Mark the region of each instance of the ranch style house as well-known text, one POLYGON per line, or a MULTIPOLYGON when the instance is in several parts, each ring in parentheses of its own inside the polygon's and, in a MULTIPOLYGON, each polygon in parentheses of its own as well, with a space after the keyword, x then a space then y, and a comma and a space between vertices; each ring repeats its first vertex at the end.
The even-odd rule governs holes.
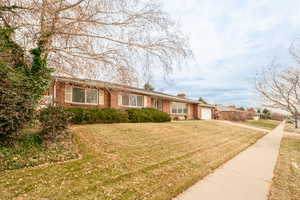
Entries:
POLYGON ((47 96, 54 105, 58 105, 64 107, 91 107, 104 108, 109 107, 117 109, 140 108, 154 108, 167 113, 174 119, 202 119, 207 120, 214 119, 215 106, 200 103, 199 101, 188 99, 185 94, 179 94, 176 96, 154 91, 149 91, 144 89, 118 84, 103 81, 86 79, 64 77, 60 76, 54 76, 54 80, 47 96))

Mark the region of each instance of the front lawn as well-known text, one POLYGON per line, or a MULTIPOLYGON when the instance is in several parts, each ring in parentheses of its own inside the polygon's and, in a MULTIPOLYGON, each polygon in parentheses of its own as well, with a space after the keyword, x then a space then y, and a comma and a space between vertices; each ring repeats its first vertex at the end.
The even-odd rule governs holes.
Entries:
POLYGON ((197 122, 152 123, 136 124, 110 124, 75 126, 71 129, 79 140, 79 144, 83 157, 79 160, 56 165, 43 166, 39 168, 14 170, 0 172, 0 199, 111 199, 115 200, 138 199, 170 199, 178 194, 248 147, 265 134, 261 132, 211 121, 201 121, 197 122))
POLYGON ((242 123, 248 125, 249 125, 261 128, 263 128, 271 130, 275 128, 281 123, 280 121, 272 120, 267 120, 259 119, 261 120, 253 121, 247 121, 242 123))
POLYGON ((290 132, 299 134, 300 132, 300 130, 299 125, 300 125, 299 123, 297 130, 295 127, 294 123, 286 123, 284 131, 285 129, 286 132, 290 132))
POLYGON ((287 136, 282 139, 280 153, 275 170, 275 174, 271 188, 269 198, 269 200, 300 200, 300 137, 292 136, 287 136))

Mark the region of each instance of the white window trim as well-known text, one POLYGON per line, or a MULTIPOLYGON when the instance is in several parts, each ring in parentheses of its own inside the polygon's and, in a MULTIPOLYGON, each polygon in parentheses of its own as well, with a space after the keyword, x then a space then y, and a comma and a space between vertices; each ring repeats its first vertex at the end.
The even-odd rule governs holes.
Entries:
MULTIPOLYGON (((144 95, 140 95, 127 93, 123 93, 122 95, 121 93, 122 100, 121 105, 122 107, 135 108, 145 108, 145 96, 144 95), (143 106, 139 106, 125 105, 123 103, 123 95, 128 95, 129 97, 129 102, 130 100, 130 96, 134 96, 138 97, 139 96, 143 97, 143 103, 144 105, 143 106)), ((137 102, 137 99, 136 100, 137 102)))
POLYGON ((188 104, 187 103, 173 102, 172 101, 170 108, 170 113, 173 115, 188 115, 188 109, 189 111, 188 107, 188 104), (185 105, 185 108, 181 107, 182 109, 182 113, 178 113, 178 105, 185 105), (176 107, 177 112, 175 113, 174 114, 173 109, 172 104, 177 104, 176 107), (187 109, 187 112, 184 112, 184 109, 187 109))
POLYGON ((81 105, 100 105, 99 102, 99 91, 98 89, 88 88, 81 87, 77 86, 70 86, 72 85, 68 86, 72 89, 70 90, 71 96, 71 101, 66 101, 66 103, 69 103, 81 105), (84 89, 85 93, 85 102, 87 98, 86 99, 87 92, 85 92, 89 89, 92 90, 96 90, 97 92, 97 99, 98 103, 94 104, 96 103, 90 103, 84 102, 86 103, 77 102, 73 102, 73 88, 77 88, 84 89))

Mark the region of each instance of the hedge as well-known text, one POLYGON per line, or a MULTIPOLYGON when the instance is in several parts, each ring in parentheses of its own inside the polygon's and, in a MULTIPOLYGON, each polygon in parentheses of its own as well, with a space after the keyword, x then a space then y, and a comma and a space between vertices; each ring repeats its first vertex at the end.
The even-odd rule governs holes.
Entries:
POLYGON ((73 116, 71 120, 71 123, 76 124, 81 124, 100 123, 121 123, 128 122, 128 115, 126 111, 118 110, 110 108, 99 109, 93 108, 66 108, 65 110, 73 114, 73 116))
POLYGON ((168 114, 158 110, 149 108, 139 109, 135 109, 121 110, 110 108, 99 109, 95 108, 65 108, 66 111, 72 113, 73 116, 70 123, 76 124, 80 124, 103 123, 123 123, 130 122, 134 123, 143 122, 163 122, 172 121, 168 114))
POLYGON ((50 107, 42 109, 39 113, 38 118, 40 122, 42 130, 41 132, 44 137, 46 138, 53 139, 60 135, 60 134, 64 133, 68 126, 73 116, 73 114, 69 112, 66 112, 62 107, 58 107, 50 106, 50 107))
POLYGON ((166 113, 155 109, 149 108, 145 108, 141 109, 129 109, 127 110, 129 117, 129 121, 134 123, 143 122, 166 122, 171 121, 171 120, 170 116, 166 113))

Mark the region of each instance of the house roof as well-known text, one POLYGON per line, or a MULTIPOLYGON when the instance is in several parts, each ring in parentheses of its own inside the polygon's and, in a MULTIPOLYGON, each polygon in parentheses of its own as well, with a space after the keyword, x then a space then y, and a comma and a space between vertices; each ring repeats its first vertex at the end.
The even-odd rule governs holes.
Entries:
POLYGON ((165 99, 173 100, 173 101, 189 103, 197 104, 203 107, 215 107, 215 106, 207 104, 202 104, 198 101, 193 100, 186 98, 182 98, 177 96, 171 95, 165 93, 153 91, 148 91, 144 89, 130 86, 113 83, 104 81, 88 79, 84 79, 71 77, 58 76, 54 76, 54 79, 67 82, 71 82, 81 84, 85 84, 97 86, 105 88, 114 89, 123 91, 127 91, 147 95, 158 97, 165 99))
POLYGON ((217 110, 223 112, 243 112, 245 111, 238 110, 235 108, 228 106, 217 106, 217 110))

